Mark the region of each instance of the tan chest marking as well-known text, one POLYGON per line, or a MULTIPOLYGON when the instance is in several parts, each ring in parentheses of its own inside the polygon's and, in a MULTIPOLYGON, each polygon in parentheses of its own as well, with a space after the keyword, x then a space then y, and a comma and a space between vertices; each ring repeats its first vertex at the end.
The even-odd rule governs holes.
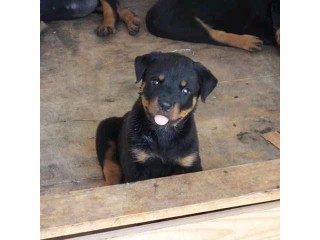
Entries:
POLYGON ((184 157, 178 159, 177 161, 180 166, 187 167, 191 167, 196 160, 198 156, 198 153, 196 152, 191 154, 190 154, 184 157))

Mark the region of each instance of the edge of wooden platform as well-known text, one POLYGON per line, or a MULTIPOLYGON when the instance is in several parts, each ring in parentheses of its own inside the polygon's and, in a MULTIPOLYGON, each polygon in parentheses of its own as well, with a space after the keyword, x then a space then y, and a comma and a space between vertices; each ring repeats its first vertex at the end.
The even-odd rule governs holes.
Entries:
POLYGON ((134 183, 88 189, 59 194, 41 195, 41 239, 70 235, 146 222, 199 213, 271 201, 280 199, 280 160, 277 159, 205 171, 201 172, 148 180, 134 183))

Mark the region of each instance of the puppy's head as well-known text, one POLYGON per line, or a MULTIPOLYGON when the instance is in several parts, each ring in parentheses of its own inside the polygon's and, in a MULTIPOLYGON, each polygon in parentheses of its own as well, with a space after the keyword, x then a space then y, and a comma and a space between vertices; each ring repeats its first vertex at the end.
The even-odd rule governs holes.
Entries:
POLYGON ((174 125, 194 111, 200 96, 203 102, 216 86, 217 80, 208 69, 199 63, 193 61, 188 57, 175 53, 168 53, 152 52, 152 53, 137 57, 135 60, 136 82, 142 81, 141 90, 141 101, 144 109, 149 119, 157 125, 174 125))

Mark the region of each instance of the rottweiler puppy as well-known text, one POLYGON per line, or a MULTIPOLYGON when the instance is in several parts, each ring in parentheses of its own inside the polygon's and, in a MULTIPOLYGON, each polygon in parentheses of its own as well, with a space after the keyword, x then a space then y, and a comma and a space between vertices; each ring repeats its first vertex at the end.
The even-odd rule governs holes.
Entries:
POLYGON ((191 42, 206 43, 229 46, 243 49, 249 51, 256 51, 262 49, 263 44, 270 44, 277 43, 280 47, 280 0, 178 0, 159 0, 148 12, 146 16, 146 24, 149 31, 153 34, 159 37, 191 42))
POLYGON ((211 72, 201 64, 185 56, 175 53, 153 52, 142 56, 138 56, 135 60, 136 83, 142 81, 139 96, 132 109, 122 117, 112 117, 104 120, 98 125, 96 136, 96 151, 107 185, 142 180, 198 171, 202 170, 199 152, 198 139, 194 116, 199 96, 204 103, 207 97, 217 85, 217 80, 211 72))

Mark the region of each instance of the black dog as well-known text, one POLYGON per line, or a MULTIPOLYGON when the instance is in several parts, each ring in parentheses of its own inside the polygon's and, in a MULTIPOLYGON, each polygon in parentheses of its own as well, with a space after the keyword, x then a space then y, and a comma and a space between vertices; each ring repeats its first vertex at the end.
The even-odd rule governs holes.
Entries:
POLYGON ((146 18, 146 24, 149 31, 156 36, 177 40, 192 42, 207 43, 230 46, 252 51, 261 50, 263 43, 270 44, 277 42, 280 46, 280 0, 178 0, 159 0, 148 12, 146 18))
POLYGON ((105 180, 108 185, 124 182, 130 182, 172 175, 198 171, 202 170, 199 152, 197 133, 193 115, 199 96, 203 102, 216 86, 217 80, 207 68, 187 57, 176 53, 166 53, 155 52, 135 58, 135 68, 137 82, 142 81, 140 96, 131 110, 122 117, 114 117, 103 120, 98 126, 96 138, 96 148, 98 159, 103 169, 105 180))
POLYGON ((103 20, 101 24, 97 27, 95 31, 97 35, 102 37, 114 34, 116 30, 116 26, 120 20, 126 24, 128 31, 130 35, 135 35, 139 32, 140 26, 140 19, 134 12, 127 8, 119 7, 119 3, 118 0, 40 0, 40 17, 42 21, 63 20, 73 19, 82 17, 86 16, 95 11, 103 12, 103 20))

